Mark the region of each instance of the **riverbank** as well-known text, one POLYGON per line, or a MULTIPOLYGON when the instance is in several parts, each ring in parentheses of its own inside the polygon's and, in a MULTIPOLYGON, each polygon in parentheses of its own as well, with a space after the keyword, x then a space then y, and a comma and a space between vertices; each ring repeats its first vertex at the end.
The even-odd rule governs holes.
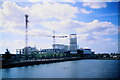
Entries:
POLYGON ((71 57, 69 58, 59 58, 47 59, 43 59, 33 60, 29 60, 21 62, 16 62, 7 64, 3 64, 2 67, 2 68, 6 68, 17 67, 27 66, 32 65, 42 64, 53 63, 57 62, 70 61, 83 59, 84 58, 76 57, 71 57))
POLYGON ((19 62, 10 63, 8 64, 4 64, 3 63, 2 68, 6 68, 17 67, 28 66, 32 65, 45 64, 52 63, 61 62, 68 61, 79 60, 86 59, 99 60, 120 60, 120 59, 116 58, 87 58, 83 57, 85 58, 77 57, 70 57, 68 58, 59 58, 45 59, 32 60, 28 60, 19 62))

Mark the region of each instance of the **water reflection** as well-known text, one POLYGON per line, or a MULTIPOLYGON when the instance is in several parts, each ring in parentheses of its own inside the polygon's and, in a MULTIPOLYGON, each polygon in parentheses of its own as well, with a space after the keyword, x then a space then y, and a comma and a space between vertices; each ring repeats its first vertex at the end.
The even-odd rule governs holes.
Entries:
POLYGON ((119 64, 118 66, 119 61, 117 60, 79 60, 77 61, 70 61, 57 63, 47 64, 43 64, 31 66, 19 67, 11 68, 7 69, 3 69, 2 72, 3 72, 2 74, 3 78, 114 78, 118 77, 118 70, 119 64))

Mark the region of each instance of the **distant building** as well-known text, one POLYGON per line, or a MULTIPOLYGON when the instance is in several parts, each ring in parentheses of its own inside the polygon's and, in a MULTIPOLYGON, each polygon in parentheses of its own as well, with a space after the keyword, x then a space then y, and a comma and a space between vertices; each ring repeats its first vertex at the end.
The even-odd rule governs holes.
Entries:
POLYGON ((56 49, 65 50, 63 51, 68 51, 68 46, 67 45, 59 44, 53 44, 52 47, 54 47, 56 49))
POLYGON ((92 53, 91 49, 83 49, 84 54, 92 54, 92 53))
POLYGON ((62 49, 41 49, 41 51, 39 52, 44 53, 54 53, 55 50, 55 53, 64 53, 64 50, 62 49))
POLYGON ((77 35, 75 34, 70 34, 70 53, 73 54, 77 54, 77 35))
POLYGON ((27 54, 38 54, 39 52, 38 48, 37 50, 36 47, 31 47, 29 46, 22 49, 22 54, 25 54, 26 48, 27 50, 27 54))
POLYGON ((50 49, 41 49, 40 52, 43 53, 55 53, 53 52, 58 53, 63 53, 67 51, 68 51, 68 46, 63 44, 53 44, 52 47, 54 48, 50 49))
POLYGON ((80 48, 82 49, 77 49, 83 52, 83 54, 92 54, 94 53, 90 50, 92 49, 84 49, 80 48))

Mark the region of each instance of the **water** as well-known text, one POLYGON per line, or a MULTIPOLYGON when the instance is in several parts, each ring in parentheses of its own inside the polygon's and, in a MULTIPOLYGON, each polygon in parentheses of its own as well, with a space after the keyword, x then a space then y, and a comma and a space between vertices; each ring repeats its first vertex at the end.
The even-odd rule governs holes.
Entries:
POLYGON ((2 77, 5 78, 118 78, 119 74, 119 65, 118 65, 120 61, 118 60, 78 60, 76 61, 69 61, 56 63, 44 64, 35 65, 31 66, 17 67, 5 69, 2 69, 2 77))

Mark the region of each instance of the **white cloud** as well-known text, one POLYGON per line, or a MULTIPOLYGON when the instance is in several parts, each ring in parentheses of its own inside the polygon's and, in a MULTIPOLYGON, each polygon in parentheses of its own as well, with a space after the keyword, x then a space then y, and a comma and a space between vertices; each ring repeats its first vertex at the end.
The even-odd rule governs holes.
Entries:
POLYGON ((116 26, 110 22, 104 21, 106 22, 97 21, 99 20, 95 20, 93 21, 88 23, 84 23, 80 24, 83 25, 81 27, 76 29, 78 31, 76 32, 82 33, 87 32, 91 32, 95 34, 93 35, 108 35, 117 34, 117 26, 116 26))
POLYGON ((79 12, 78 11, 77 7, 73 7, 67 4, 52 3, 42 3, 44 4, 40 4, 32 5, 31 9, 31 13, 33 17, 37 17, 41 19, 46 19, 51 18, 62 19, 71 18, 75 17, 75 14, 79 12))
MULTIPOLYGON (((17 3, 13 3, 11 2, 7 1, 3 3, 1 8, 0 9, 0 18, 1 22, 0 23, 0 27, 6 31, 16 33, 16 32, 19 33, 23 33, 23 32, 25 28, 25 24, 24 20, 25 22, 24 18, 25 19, 24 15, 27 13, 28 13, 30 17, 29 18, 30 24, 29 22, 29 27, 32 27, 40 24, 41 21, 44 21, 48 19, 60 19, 60 20, 72 18, 76 17, 75 14, 79 12, 77 8, 78 7, 74 7, 67 4, 53 3, 38 3, 31 6, 30 8, 26 7, 21 7, 16 4, 17 3)), ((0 30, 0 31, 4 31, 2 30, 0 30)))
POLYGON ((117 26, 116 26, 110 22, 104 21, 104 22, 96 20, 93 21, 88 23, 82 22, 75 20, 69 19, 65 19, 67 20, 57 21, 53 21, 45 22, 41 22, 42 26, 46 28, 47 29, 59 31, 62 31, 60 32, 65 31, 67 32, 72 31, 77 32, 79 34, 84 33, 88 33, 89 32, 94 34, 95 35, 108 35, 117 34, 118 30, 117 32, 117 26))
POLYGON ((104 8, 108 6, 107 5, 105 2, 84 2, 83 5, 85 8, 87 6, 94 9, 104 8))
POLYGON ((91 11, 87 11, 86 9, 82 8, 80 9, 80 13, 83 13, 88 14, 93 12, 91 11))
POLYGON ((25 7, 26 8, 23 8, 14 3, 7 1, 3 3, 0 9, 0 20, 1 20, 0 24, 0 28, 2 28, 2 30, 0 30, 2 32, 8 32, 13 33, 17 34, 15 33, 20 34, 24 34, 23 31, 25 27, 24 26, 24 17, 20 17, 23 16, 24 16, 25 13, 29 11, 29 8, 25 7))
POLYGON ((83 40, 88 40, 86 39, 90 36, 89 33, 85 33, 81 34, 83 33, 78 33, 77 36, 78 39, 83 40))
POLYGON ((41 22, 42 26, 48 29, 55 30, 59 31, 57 30, 63 30, 64 31, 65 29, 65 32, 67 28, 68 29, 72 27, 71 25, 72 21, 71 19, 65 19, 67 20, 57 21, 52 21, 48 22, 44 21, 46 22, 41 22))
POLYGON ((111 35, 119 33, 118 32, 117 28, 113 27, 110 28, 102 31, 97 32, 93 32, 94 35, 111 35))
POLYGON ((28 31, 28 35, 39 36, 47 36, 52 35, 52 32, 47 30, 39 29, 32 29, 28 31))
MULTIPOLYGON (((72 3, 79 2, 119 2, 120 0, 10 0, 8 1, 17 2, 74 2, 72 3)), ((2 2, 7 1, 9 0, 1 0, 2 2)))
POLYGON ((73 2, 71 3, 82 1, 80 0, 76 1, 78 0, 27 0, 30 2, 73 2))
POLYGON ((24 18, 20 17, 23 16, 24 16, 25 13, 29 11, 29 8, 25 7, 26 8, 23 8, 14 3, 10 2, 6 1, 8 2, 4 2, 2 5, 2 8, 0 9, 2 16, 0 16, 0 19, 3 19, 1 20, 5 22, 8 21, 10 22, 15 21, 17 23, 23 22, 24 18))

